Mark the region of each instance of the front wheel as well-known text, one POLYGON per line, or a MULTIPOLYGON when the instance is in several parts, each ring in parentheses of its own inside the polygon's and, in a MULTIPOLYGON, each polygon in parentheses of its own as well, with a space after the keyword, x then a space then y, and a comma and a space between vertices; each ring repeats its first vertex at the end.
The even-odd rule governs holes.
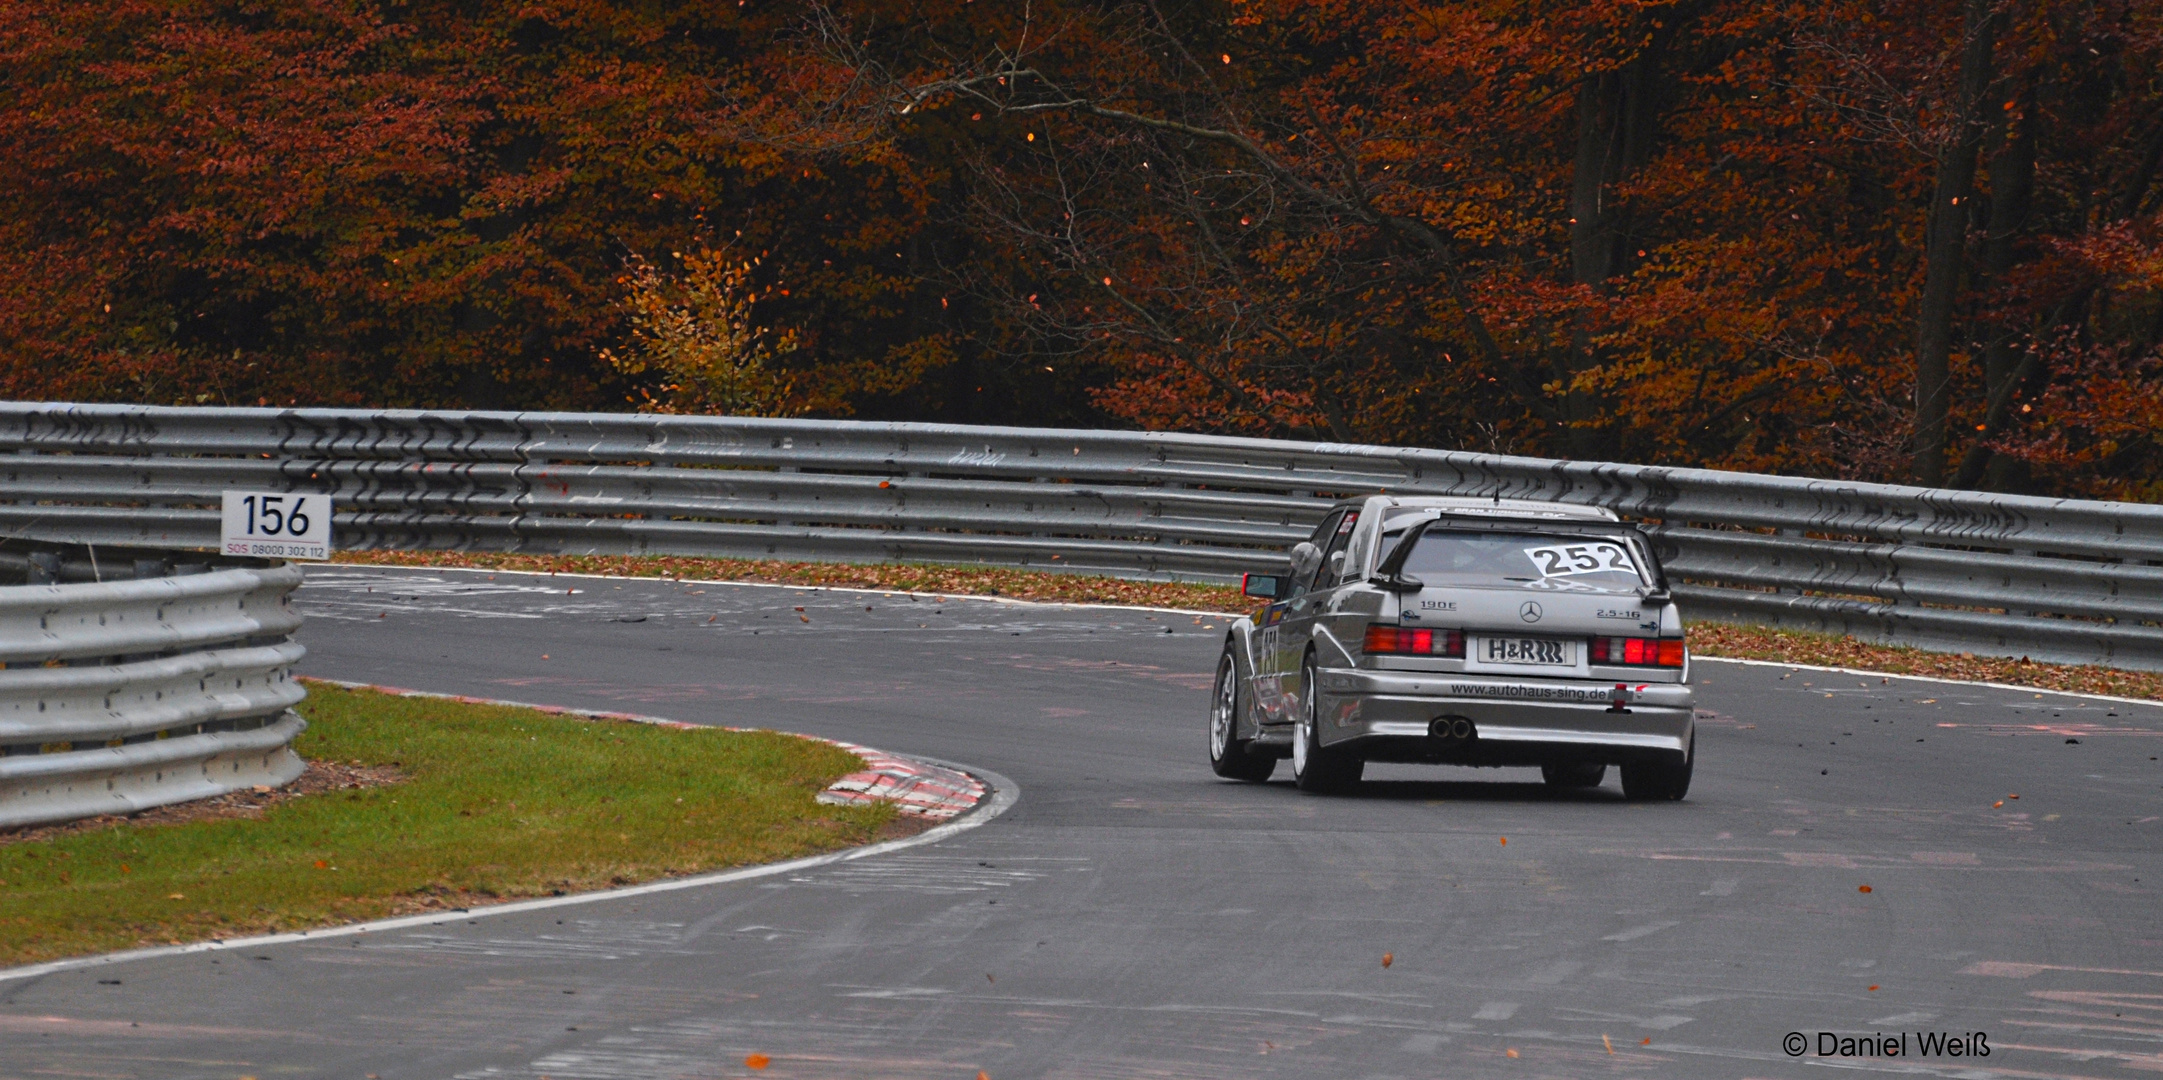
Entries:
POLYGON ((1251 752, 1251 742, 1238 736, 1244 701, 1237 659, 1232 648, 1228 646, 1218 665, 1212 696, 1209 737, 1209 751, 1212 770, 1220 777, 1251 782, 1265 782, 1273 772, 1276 761, 1274 756, 1257 755, 1251 752))
POLYGON ((1364 760, 1340 748, 1325 748, 1319 741, 1320 717, 1318 672, 1310 657, 1303 666, 1302 686, 1305 702, 1295 727, 1292 759, 1295 785, 1304 791, 1322 793, 1340 792, 1358 782, 1363 772, 1364 760))
POLYGON ((1686 796, 1693 776, 1695 757, 1693 732, 1685 755, 1679 760, 1672 758, 1624 764, 1621 769, 1622 788, 1627 799, 1643 801, 1680 801, 1686 796))

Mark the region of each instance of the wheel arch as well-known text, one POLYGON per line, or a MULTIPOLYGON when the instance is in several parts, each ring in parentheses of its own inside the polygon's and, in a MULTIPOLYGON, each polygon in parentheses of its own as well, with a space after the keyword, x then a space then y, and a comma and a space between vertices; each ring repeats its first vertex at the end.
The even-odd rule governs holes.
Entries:
POLYGON ((1235 737, 1252 738, 1259 735, 1262 727, 1257 709, 1256 696, 1252 682, 1258 669, 1254 652, 1254 626, 1251 618, 1241 617, 1233 621, 1226 634, 1225 649, 1234 658, 1235 678, 1245 681, 1237 698, 1240 705, 1233 732, 1235 737))

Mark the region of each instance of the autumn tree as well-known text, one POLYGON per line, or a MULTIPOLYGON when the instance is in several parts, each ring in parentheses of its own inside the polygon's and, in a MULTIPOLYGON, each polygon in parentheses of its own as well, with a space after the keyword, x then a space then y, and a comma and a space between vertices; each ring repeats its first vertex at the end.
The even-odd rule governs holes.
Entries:
POLYGON ((771 252, 757 275, 783 322, 806 328, 789 364, 792 384, 829 413, 898 393, 952 356, 924 309, 918 270, 895 255, 922 230, 933 167, 905 158, 825 155, 814 161, 762 141, 746 117, 783 88, 763 64, 788 16, 729 6, 681 3, 630 6, 586 0, 538 8, 414 1, 277 0, 241 7, 198 0, 86 4, 0 1, 0 242, 18 268, 0 287, 0 377, 11 395, 176 402, 612 408, 638 396, 637 384, 599 357, 629 331, 620 279, 627 255, 716 245, 771 252))
POLYGON ((2157 495, 2163 214, 2163 11, 2136 0, 1313 0, 1033 0, 810 0, 725 6, 578 0, 543 7, 276 0, 242 9, 203 0, 0 1, 0 246, 20 272, 0 279, 0 377, 11 395, 158 401, 601 408, 673 403, 690 383, 663 356, 758 358, 673 407, 990 422, 1104 424, 1437 446, 2109 496, 2157 495), (733 280, 709 279, 660 252, 727 252, 733 280), (776 328, 765 355, 727 344, 745 326, 776 328))
MULTIPOLYGON (((2132 73, 2156 58, 2154 14, 2133 6, 2030 7, 1922 0, 1861 4, 1246 3, 1032 8, 1029 22, 969 38, 931 16, 881 35, 833 31, 847 11, 823 8, 818 59, 876 98, 898 133, 938 126, 972 133, 953 156, 971 175, 969 201, 950 209, 1013 253, 952 274, 1004 315, 1015 350, 1100 368, 1099 403, 1142 425, 1301 434, 1890 479, 1909 475, 2020 487, 2018 428, 2049 375, 2054 336, 2094 337, 2099 294, 2056 243, 2154 210, 2117 196, 2147 189, 2159 101, 2132 73), (2123 207, 2119 218, 2051 214, 2050 202, 2123 207), (2034 191, 2056 161, 2070 169, 2060 192, 2034 191), (2089 158, 2115 162, 2115 175, 2073 176, 2089 158)), ((2120 321, 2100 339, 2144 358, 2156 341, 2120 321)), ((2139 364, 2119 360, 2116 377, 2152 389, 2139 364)), ((2117 293, 2150 312, 2152 293, 2117 293)))
POLYGON ((630 320, 630 342, 622 350, 604 349, 600 356, 616 370, 636 381, 648 411, 757 416, 792 415, 805 408, 779 363, 799 347, 795 330, 761 325, 756 307, 773 293, 770 285, 762 293, 752 280, 755 261, 736 258, 726 251, 696 249, 672 255, 683 267, 681 274, 668 274, 642 258, 633 258, 625 277, 628 293, 624 305, 630 320))

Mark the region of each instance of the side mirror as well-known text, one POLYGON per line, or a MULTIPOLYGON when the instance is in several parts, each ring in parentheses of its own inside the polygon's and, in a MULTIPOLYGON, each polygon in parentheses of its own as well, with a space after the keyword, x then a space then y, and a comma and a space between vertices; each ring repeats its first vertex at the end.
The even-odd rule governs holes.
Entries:
POLYGON ((1330 555, 1328 559, 1328 566, 1332 578, 1341 576, 1347 557, 1347 552, 1340 550, 1330 555))
POLYGON ((1303 578, 1311 574, 1320 562, 1321 554, 1320 549, 1310 542, 1302 541, 1290 550, 1290 563, 1291 575, 1296 578, 1303 578))
POLYGON ((1264 599, 1275 599, 1282 593, 1284 579, 1278 575, 1249 574, 1244 575, 1242 589, 1244 595, 1264 599))

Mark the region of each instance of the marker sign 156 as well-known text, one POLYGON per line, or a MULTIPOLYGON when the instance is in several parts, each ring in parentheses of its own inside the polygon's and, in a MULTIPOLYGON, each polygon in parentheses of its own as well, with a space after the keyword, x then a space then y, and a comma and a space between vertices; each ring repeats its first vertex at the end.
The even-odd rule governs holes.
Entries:
POLYGON ((222 507, 222 546, 224 554, 307 560, 328 560, 331 550, 331 499, 325 495, 239 491, 224 491, 222 507))

